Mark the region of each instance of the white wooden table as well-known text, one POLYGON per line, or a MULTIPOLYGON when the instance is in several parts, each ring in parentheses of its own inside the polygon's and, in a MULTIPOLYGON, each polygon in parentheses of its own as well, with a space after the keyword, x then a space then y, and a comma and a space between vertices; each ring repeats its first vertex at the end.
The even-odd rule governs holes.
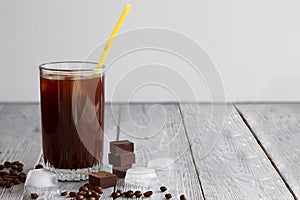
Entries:
MULTIPOLYGON (((146 134, 151 134, 150 130, 157 125, 155 119, 160 119, 159 112, 148 109, 153 105, 140 103, 138 104, 130 105, 130 117, 127 116, 127 104, 106 105, 105 114, 105 132, 107 136, 105 148, 105 154, 108 148, 107 140, 126 139, 132 140, 137 144, 136 153, 137 166, 145 166, 148 160, 154 157, 170 157, 174 159, 168 178, 162 181, 156 188, 152 188, 154 194, 149 200, 161 200, 166 198, 158 190, 162 183, 167 186, 174 199, 179 199, 179 194, 185 194, 188 200, 213 199, 295 199, 300 198, 300 104, 248 104, 226 105, 226 115, 223 128, 214 147, 205 157, 201 156, 201 150, 204 140, 211 130, 215 130, 222 125, 211 116, 211 106, 207 104, 161 104, 161 108, 166 117, 161 128, 157 134, 142 139, 146 134), (136 129, 130 126, 130 120, 136 121, 140 128, 136 129), (154 123, 148 130, 144 125, 151 124, 151 116, 154 123), (161 141, 171 140, 168 145, 162 146, 161 141), (138 136, 139 131, 144 133, 138 136)), ((25 164, 25 171, 32 169, 41 160, 41 144, 40 111, 39 103, 0 103, 0 162, 18 160, 25 164)), ((23 183, 10 189, 0 188, 0 199, 21 199, 23 192, 23 183)), ((60 182, 61 190, 77 191, 79 187, 86 182, 60 182)), ((146 188, 131 188, 121 180, 118 184, 118 189, 125 190, 146 188)), ((113 189, 106 189, 102 199, 112 199, 109 195, 113 189)), ((110 166, 106 166, 108 171, 110 166)))

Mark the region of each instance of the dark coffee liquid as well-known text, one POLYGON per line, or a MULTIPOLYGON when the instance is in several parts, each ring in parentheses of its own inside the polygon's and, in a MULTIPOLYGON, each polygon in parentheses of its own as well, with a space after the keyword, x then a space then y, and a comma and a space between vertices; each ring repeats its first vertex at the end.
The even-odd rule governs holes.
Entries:
POLYGON ((98 77, 94 76, 86 77, 78 77, 46 75, 41 76, 40 80, 41 88, 41 106, 42 128, 42 134, 44 161, 52 167, 62 169, 78 169, 91 167, 96 164, 102 159, 103 149, 103 133, 104 123, 103 119, 104 111, 104 77, 98 77))

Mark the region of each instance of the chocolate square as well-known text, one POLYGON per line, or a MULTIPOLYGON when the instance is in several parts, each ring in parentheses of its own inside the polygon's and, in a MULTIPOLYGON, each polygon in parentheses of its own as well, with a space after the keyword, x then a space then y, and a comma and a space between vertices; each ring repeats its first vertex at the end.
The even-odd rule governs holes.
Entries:
POLYGON ((113 154, 118 155, 116 154, 121 154, 130 152, 134 152, 134 143, 128 140, 124 140, 120 141, 114 141, 110 142, 110 152, 113 154))
POLYGON ((114 165, 112 166, 124 167, 122 166, 133 165, 131 164, 135 163, 135 154, 131 152, 127 153, 125 153, 117 155, 111 153, 110 152, 108 156, 109 158, 109 164, 114 165))
POLYGON ((113 166, 113 174, 114 174, 119 178, 125 178, 127 170, 131 168, 132 166, 133 165, 129 165, 127 166, 119 167, 113 166))
POLYGON ((89 174, 89 183, 92 187, 95 186, 99 186, 104 189, 107 188, 116 186, 117 182, 118 179, 116 175, 105 171, 99 171, 101 172, 96 172, 89 174))

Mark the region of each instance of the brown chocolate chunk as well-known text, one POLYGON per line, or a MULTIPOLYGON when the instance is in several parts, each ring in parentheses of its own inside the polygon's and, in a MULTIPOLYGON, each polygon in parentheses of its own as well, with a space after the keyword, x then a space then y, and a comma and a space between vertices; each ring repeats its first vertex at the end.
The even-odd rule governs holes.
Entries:
POLYGON ((131 168, 133 166, 131 165, 127 165, 129 166, 117 167, 113 166, 113 174, 116 174, 118 178, 125 178, 127 170, 131 168))
POLYGON ((171 199, 172 197, 172 195, 170 194, 166 194, 165 197, 167 199, 171 199))
POLYGON ((109 164, 114 165, 112 166, 117 166, 121 167, 131 165, 134 163, 135 163, 135 154, 131 152, 127 153, 125 153, 117 155, 110 153, 109 156, 109 164))
POLYGON ((69 192, 69 196, 72 197, 76 197, 77 196, 76 192, 69 192))
POLYGON ((61 196, 65 196, 69 193, 66 191, 62 192, 61 191, 61 196))
POLYGON ((116 175, 105 171, 99 171, 101 172, 97 172, 89 174, 89 183, 92 187, 95 186, 99 186, 104 189, 107 188, 116 186, 117 182, 118 179, 116 175))
POLYGON ((123 141, 116 141, 110 142, 110 152, 113 154, 118 155, 116 154, 121 154, 130 152, 134 152, 134 143, 130 141, 126 140, 121 140, 123 141))

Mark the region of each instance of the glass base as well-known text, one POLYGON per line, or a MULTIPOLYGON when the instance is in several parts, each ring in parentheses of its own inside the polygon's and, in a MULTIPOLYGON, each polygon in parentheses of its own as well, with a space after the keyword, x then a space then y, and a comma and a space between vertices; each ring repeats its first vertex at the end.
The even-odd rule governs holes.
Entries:
POLYGON ((97 163, 97 164, 89 168, 75 169, 60 169, 52 167, 49 163, 45 163, 45 169, 47 169, 57 174, 58 178, 58 180, 63 181, 77 181, 86 180, 89 178, 89 174, 93 172, 96 172, 101 171, 102 166, 100 162, 97 163))

